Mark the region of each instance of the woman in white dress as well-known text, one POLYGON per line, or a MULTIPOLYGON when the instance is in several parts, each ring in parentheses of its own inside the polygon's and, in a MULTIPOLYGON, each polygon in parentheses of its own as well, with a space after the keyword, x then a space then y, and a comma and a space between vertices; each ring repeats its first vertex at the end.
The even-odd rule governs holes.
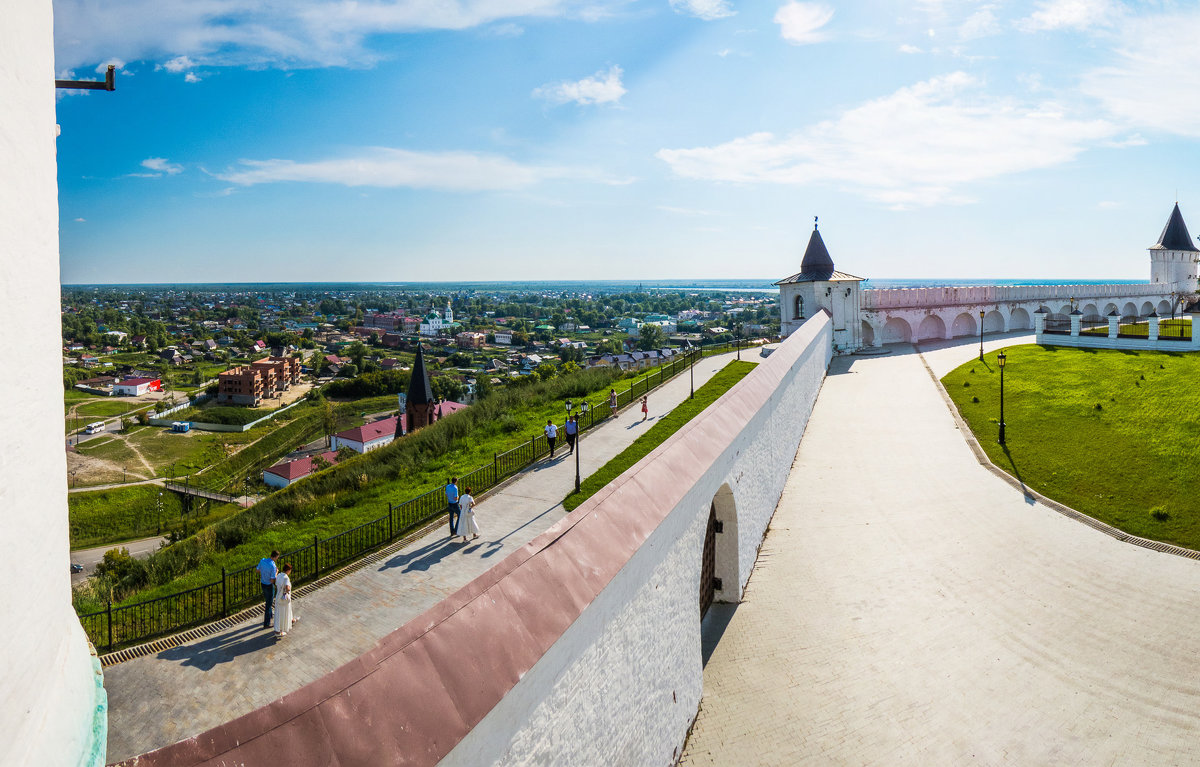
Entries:
POLYGON ((294 621, 293 610, 292 587, 290 577, 292 565, 288 563, 283 565, 275 580, 275 597, 274 630, 276 638, 280 638, 286 636, 294 621))
POLYGON ((480 530, 476 522, 473 508, 475 501, 471 493, 471 488, 467 487, 465 491, 460 498, 460 504, 461 514, 458 527, 458 532, 462 535, 464 543, 474 538, 478 538, 480 530))

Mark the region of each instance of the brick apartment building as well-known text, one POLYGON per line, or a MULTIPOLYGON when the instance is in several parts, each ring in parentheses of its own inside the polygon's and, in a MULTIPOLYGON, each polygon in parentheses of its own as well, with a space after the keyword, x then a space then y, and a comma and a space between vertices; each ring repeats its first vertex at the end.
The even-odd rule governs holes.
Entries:
POLYGON ((236 367, 218 375, 217 403, 257 406, 262 399, 287 390, 293 385, 299 382, 301 373, 299 360, 287 357, 268 357, 254 362, 247 366, 236 367))

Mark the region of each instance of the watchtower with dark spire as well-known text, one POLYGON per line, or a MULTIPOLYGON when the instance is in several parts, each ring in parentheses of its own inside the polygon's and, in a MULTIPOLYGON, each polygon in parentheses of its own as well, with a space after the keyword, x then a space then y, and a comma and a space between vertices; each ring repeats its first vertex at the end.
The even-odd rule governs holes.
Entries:
POLYGON ((1177 203, 1176 203, 1157 243, 1149 248, 1151 260, 1151 275, 1150 280, 1152 284, 1172 284, 1172 290, 1182 293, 1194 293, 1197 289, 1197 261, 1200 257, 1200 253, 1187 228, 1177 203))
POLYGON ((435 420, 436 401, 433 395, 429 378, 424 359, 422 345, 418 344, 418 349, 411 375, 406 401, 406 414, 408 431, 414 431, 430 424, 435 420))
POLYGON ((836 351, 852 351, 862 347, 862 322, 860 316, 860 285, 864 278, 837 271, 818 228, 818 221, 814 216, 814 226, 801 265, 800 272, 775 283, 780 289, 781 334, 786 337, 799 328, 806 320, 822 310, 828 311, 833 319, 834 333, 833 345, 836 351))

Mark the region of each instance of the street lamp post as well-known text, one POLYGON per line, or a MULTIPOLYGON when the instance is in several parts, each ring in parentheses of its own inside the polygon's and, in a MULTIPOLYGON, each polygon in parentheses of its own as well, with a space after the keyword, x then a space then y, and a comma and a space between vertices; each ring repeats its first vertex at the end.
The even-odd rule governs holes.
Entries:
POLYGON ((741 333, 741 324, 740 322, 735 325, 737 348, 737 358, 740 362, 741 333))
POLYGON ((690 378, 691 391, 689 399, 694 398, 694 364, 697 353, 695 349, 691 349, 689 354, 690 358, 689 376, 690 378))
MULTIPOLYGON (((574 449, 576 462, 575 490, 577 494, 580 490, 581 481, 580 474, 580 459, 579 459, 581 444, 581 434, 577 424, 574 449)), ((585 401, 580 404, 581 414, 586 418, 589 408, 589 404, 585 401)))
POLYGON ((1004 369, 1006 361, 1006 355, 1002 351, 998 356, 998 364, 1000 371, 1000 411, 999 434, 999 445, 1006 445, 1004 410, 1004 369))
POLYGON ((979 361, 984 362, 984 351, 983 347, 984 341, 983 337, 984 333, 984 322, 985 311, 981 309, 979 313, 980 323, 980 344, 979 361))

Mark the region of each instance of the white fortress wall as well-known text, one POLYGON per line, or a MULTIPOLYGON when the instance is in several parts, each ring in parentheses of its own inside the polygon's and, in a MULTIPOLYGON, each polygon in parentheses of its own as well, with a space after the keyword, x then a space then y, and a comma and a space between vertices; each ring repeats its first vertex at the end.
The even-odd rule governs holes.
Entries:
POLYGON ((863 290, 859 322, 864 346, 877 346, 887 343, 940 339, 979 335, 982 311, 983 333, 1033 330, 1033 314, 1041 308, 1060 315, 1077 310, 1086 316, 1106 316, 1113 312, 1123 316, 1145 316, 1151 313, 1170 314, 1173 307, 1179 309, 1178 299, 1194 292, 1194 286, 1184 283, 1147 283, 1137 284, 978 286, 863 290))
POLYGON ((21 367, 0 381, 5 406, 0 413, 0 511, 0 539, 5 545, 0 589, 0 728, 0 764, 46 767, 103 763, 105 698, 98 669, 70 601, 66 466, 62 431, 62 386, 53 28, 51 0, 34 0, 7 5, 0 29, 0 231, 0 322, 7 338, 20 341, 21 367))
MULTIPOLYGON (((669 765, 675 763, 698 708, 702 690, 699 600, 702 549, 711 505, 725 528, 716 538, 716 574, 723 582, 716 601, 736 601, 750 574, 832 356, 832 322, 823 311, 808 321, 734 389, 613 484, 617 486, 634 474, 639 487, 663 487, 662 497, 672 499, 660 523, 617 574, 541 658, 444 759, 441 764, 669 765)), ((619 514, 629 508, 620 486, 612 494, 592 499, 574 513, 619 514)), ((571 590, 572 583, 553 585, 571 590)))

